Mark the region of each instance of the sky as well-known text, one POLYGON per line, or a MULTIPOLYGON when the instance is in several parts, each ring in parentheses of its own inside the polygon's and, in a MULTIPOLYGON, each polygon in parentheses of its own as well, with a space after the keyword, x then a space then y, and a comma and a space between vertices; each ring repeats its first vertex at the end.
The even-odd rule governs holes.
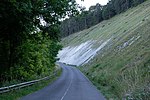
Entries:
POLYGON ((85 6, 87 10, 88 10, 90 6, 95 5, 98 3, 102 5, 106 5, 108 1, 109 0, 86 0, 82 1, 80 0, 76 0, 76 2, 80 5, 85 6))

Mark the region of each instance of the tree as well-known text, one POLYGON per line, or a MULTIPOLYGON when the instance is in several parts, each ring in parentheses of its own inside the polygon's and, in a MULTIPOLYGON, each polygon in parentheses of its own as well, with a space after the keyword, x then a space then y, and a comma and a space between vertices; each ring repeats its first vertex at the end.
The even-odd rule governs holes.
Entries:
POLYGON ((10 72, 11 67, 13 67, 19 62, 20 54, 22 53, 18 53, 18 51, 22 51, 21 49, 17 49, 31 37, 35 37, 35 39, 37 34, 38 36, 38 32, 34 32, 39 29, 40 29, 41 32, 43 37, 45 37, 49 36, 49 39, 56 42, 58 41, 58 28, 59 20, 67 15, 70 16, 76 14, 77 10, 76 11, 77 5, 75 1, 75 0, 26 0, 1 0, 0 3, 0 8, 1 6, 0 13, 0 48, 0 64, 1 68, 0 73, 0 77, 3 77, 2 73, 9 72, 10 72), (43 26, 40 22, 41 22, 41 20, 45 21, 46 25, 43 26))
POLYGON ((142 3, 143 2, 147 0, 131 0, 132 7, 133 6, 135 6, 142 3))
POLYGON ((103 19, 109 19, 114 16, 116 15, 115 7, 114 6, 112 1, 109 1, 106 6, 103 7, 103 9, 102 13, 103 19))
POLYGON ((72 18, 66 19, 66 20, 62 22, 61 27, 61 33, 64 35, 61 37, 66 36, 67 36, 73 33, 80 31, 84 29, 89 28, 94 25, 95 25, 104 20, 110 19, 111 18, 117 14, 121 13, 125 11, 131 7, 135 6, 145 1, 146 0, 109 0, 109 1, 106 6, 102 6, 99 4, 94 5, 96 6, 91 6, 88 11, 84 11, 84 8, 78 16, 73 16, 76 18, 72 18))

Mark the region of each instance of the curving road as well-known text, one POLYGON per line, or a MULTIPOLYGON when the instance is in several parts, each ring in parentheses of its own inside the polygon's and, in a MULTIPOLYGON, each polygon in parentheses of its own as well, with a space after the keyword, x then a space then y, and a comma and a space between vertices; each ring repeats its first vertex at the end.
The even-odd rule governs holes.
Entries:
POLYGON ((77 68, 73 67, 60 63, 59 64, 63 70, 62 74, 58 80, 57 80, 51 84, 50 84, 46 87, 32 94, 30 94, 20 99, 23 100, 106 100, 98 90, 92 84, 77 68))

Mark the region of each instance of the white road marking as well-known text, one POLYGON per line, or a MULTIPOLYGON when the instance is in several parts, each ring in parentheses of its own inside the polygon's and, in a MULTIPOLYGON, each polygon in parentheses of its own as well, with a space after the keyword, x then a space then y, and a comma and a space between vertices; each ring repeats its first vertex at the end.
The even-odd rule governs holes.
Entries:
POLYGON ((68 92, 71 86, 73 80, 72 77, 69 85, 61 99, 62 100, 63 100, 66 95, 68 92))

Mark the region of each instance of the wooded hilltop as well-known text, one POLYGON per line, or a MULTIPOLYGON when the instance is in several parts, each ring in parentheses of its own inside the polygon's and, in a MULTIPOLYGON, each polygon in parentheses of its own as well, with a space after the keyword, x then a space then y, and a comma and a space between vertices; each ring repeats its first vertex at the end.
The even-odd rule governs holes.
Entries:
POLYGON ((103 6, 99 4, 94 5, 96 6, 91 6, 87 12, 84 7, 83 9, 82 7, 82 9, 81 13, 77 16, 72 16, 72 17, 67 19, 63 21, 60 27, 61 33, 62 33, 61 36, 64 37, 65 37, 73 33, 78 32, 91 27, 92 26, 93 26, 103 21, 104 20, 110 19, 111 18, 116 15, 126 11, 128 9, 142 3, 143 2, 147 0, 108 0, 110 1, 106 4, 108 5, 103 6))

